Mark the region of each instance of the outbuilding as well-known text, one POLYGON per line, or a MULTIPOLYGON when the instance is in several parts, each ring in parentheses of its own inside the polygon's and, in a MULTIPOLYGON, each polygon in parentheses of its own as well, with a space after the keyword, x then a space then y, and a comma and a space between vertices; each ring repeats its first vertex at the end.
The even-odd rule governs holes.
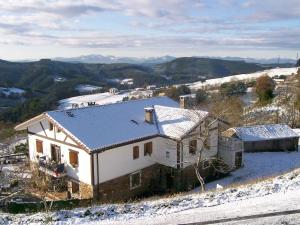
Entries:
POLYGON ((282 124, 270 124, 266 125, 261 125, 241 127, 237 127, 231 128, 223 132, 223 135, 227 137, 233 137, 242 140, 244 147, 244 152, 263 152, 286 151, 298 151, 298 147, 299 135, 291 129, 288 125, 282 124))

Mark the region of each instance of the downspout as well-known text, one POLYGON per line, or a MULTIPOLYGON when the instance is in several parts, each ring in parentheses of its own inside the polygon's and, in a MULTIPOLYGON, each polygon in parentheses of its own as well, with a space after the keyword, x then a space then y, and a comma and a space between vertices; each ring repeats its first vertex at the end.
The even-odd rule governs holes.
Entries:
POLYGON ((100 200, 100 188, 99 185, 100 187, 99 174, 99 153, 96 153, 97 157, 97 199, 100 200))

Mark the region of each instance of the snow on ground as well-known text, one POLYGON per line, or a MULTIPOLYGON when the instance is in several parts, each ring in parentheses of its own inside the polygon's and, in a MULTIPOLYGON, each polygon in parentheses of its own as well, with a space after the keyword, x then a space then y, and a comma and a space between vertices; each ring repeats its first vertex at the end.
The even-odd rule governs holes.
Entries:
POLYGON ((128 96, 128 93, 116 94, 112 94, 108 92, 104 92, 106 93, 101 93, 95 94, 85 95, 73 97, 65 99, 59 101, 59 109, 64 109, 71 108, 72 106, 72 104, 77 104, 80 106, 78 107, 87 106, 88 102, 94 102, 99 105, 109 104, 112 103, 120 102, 122 101, 124 97, 128 96))
POLYGON ((265 178, 278 175, 292 170, 300 167, 300 152, 264 152, 260 153, 244 153, 244 167, 230 173, 230 175, 224 178, 208 183, 206 189, 215 189, 218 184, 224 187, 229 185, 245 183, 246 182, 250 182, 257 179, 265 178))
POLYGON ((81 93, 91 92, 102 89, 102 87, 92 85, 84 84, 86 85, 81 84, 83 85, 78 85, 75 89, 81 93))
POLYGON ((7 96, 11 95, 12 94, 16 94, 20 95, 25 93, 25 91, 21 89, 13 87, 10 88, 0 87, 0 92, 1 92, 7 96))
POLYGON ((242 74, 224 77, 222 78, 209 79, 204 82, 197 82, 190 84, 189 85, 191 89, 197 89, 202 88, 208 86, 217 86, 227 82, 229 82, 233 80, 253 80, 265 74, 266 74, 271 77, 273 77, 279 75, 290 75, 294 73, 295 74, 297 73, 298 67, 295 67, 291 68, 278 68, 267 70, 246 74, 242 74))
MULTIPOLYGON (((239 186, 234 186, 220 190, 201 194, 194 192, 176 195, 168 198, 152 198, 144 200, 140 202, 123 204, 105 204, 88 208, 69 210, 61 210, 60 212, 44 213, 40 213, 29 215, 14 215, 4 214, 0 215, 0 220, 4 221, 8 224, 42 224, 47 221, 52 220, 51 224, 159 224, 176 224, 189 222, 189 219, 194 218, 194 222, 204 221, 206 220, 234 216, 238 216, 242 213, 247 214, 257 214, 261 210, 266 212, 274 210, 291 209, 299 205, 290 202, 298 203, 300 199, 300 169, 295 170, 280 176, 260 182, 253 182, 247 185, 239 186)), ((213 188, 218 184, 224 186, 234 183, 246 182, 258 178, 272 176, 291 170, 300 166, 300 153, 296 152, 290 153, 282 152, 280 153, 249 153, 245 154, 245 167, 232 173, 232 175, 217 181, 208 184, 207 188, 213 188)))

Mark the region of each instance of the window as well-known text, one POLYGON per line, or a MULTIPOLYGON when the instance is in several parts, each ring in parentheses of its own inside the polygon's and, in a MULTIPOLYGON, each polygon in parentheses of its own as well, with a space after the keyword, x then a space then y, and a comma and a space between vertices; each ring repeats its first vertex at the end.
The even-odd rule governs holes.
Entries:
POLYGON ((77 183, 72 181, 71 183, 71 187, 72 193, 75 193, 73 194, 78 193, 79 193, 79 184, 77 183))
POLYGON ((166 158, 169 159, 170 157, 170 152, 168 151, 166 151, 166 158))
POLYGON ((145 143, 144 146, 144 156, 148 155, 151 156, 152 152, 152 142, 147 142, 149 143, 145 143))
POLYGON ((204 160, 202 164, 202 169, 206 169, 210 167, 210 163, 209 160, 204 160))
POLYGON ((141 186, 141 171, 137 171, 139 172, 132 173, 130 176, 130 189, 134 189, 140 186, 141 186))
POLYGON ((57 132, 60 133, 61 131, 61 129, 59 128, 57 128, 57 132))
POLYGON ((74 167, 78 167, 78 152, 70 150, 69 153, 69 160, 70 164, 74 167))
POLYGON ((49 123, 49 129, 51 132, 54 128, 53 124, 50 122, 49 123))
POLYGON ((191 140, 189 143, 189 153, 191 154, 195 154, 197 149, 197 140, 191 140))
POLYGON ((133 159, 138 159, 139 157, 139 146, 134 146, 133 149, 133 159))
POLYGON ((39 153, 43 153, 43 141, 40 140, 36 140, 36 152, 39 153))
POLYGON ((236 152, 235 155, 235 166, 238 168, 242 166, 242 152, 236 152))

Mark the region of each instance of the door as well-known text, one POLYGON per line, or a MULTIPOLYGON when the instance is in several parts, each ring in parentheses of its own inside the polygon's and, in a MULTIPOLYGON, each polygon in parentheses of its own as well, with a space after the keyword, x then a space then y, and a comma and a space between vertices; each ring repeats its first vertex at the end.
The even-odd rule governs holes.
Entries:
POLYGON ((51 160, 57 163, 61 163, 61 150, 59 146, 55 145, 51 145, 51 160))

